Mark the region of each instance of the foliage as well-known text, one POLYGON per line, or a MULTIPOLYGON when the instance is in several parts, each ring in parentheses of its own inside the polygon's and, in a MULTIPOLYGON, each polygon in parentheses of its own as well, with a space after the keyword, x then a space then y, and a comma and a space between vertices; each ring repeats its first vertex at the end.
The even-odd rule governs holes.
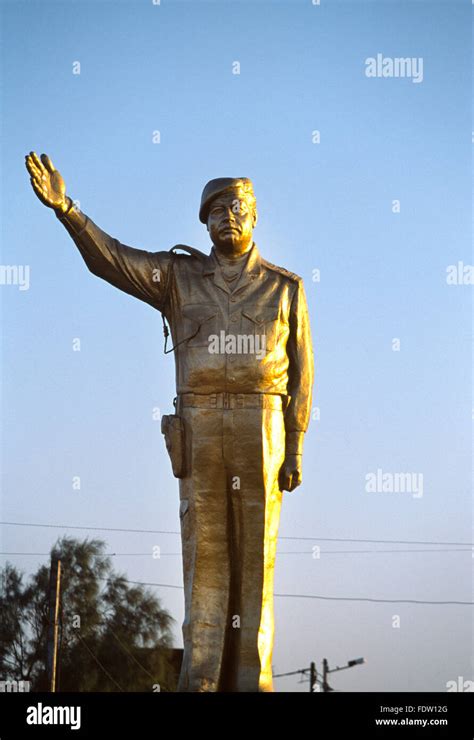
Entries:
MULTIPOLYGON (((142 586, 128 584, 124 576, 113 571, 111 560, 105 553, 105 542, 96 539, 80 541, 66 537, 58 540, 50 555, 61 560, 61 613, 59 634, 58 691, 154 691, 159 684, 161 691, 174 691, 176 678, 171 662, 171 636, 172 618, 162 607, 156 596, 142 586)), ((50 566, 41 566, 26 584, 23 574, 8 562, 0 572, 0 674, 3 680, 10 679, 30 681, 32 691, 47 690, 46 661, 50 566)))

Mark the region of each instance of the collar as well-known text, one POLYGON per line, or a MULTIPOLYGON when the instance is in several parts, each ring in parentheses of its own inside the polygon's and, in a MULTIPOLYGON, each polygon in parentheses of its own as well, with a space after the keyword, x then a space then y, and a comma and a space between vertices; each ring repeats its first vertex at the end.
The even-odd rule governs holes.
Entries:
POLYGON ((232 290, 223 277, 222 271, 217 259, 215 247, 212 247, 211 252, 204 261, 202 275, 213 275, 213 282, 225 292, 235 294, 262 273, 261 258, 256 244, 254 241, 249 252, 248 257, 237 283, 232 290))
MULTIPOLYGON (((243 271, 247 274, 260 275, 261 269, 261 258, 256 244, 254 241, 248 254, 248 258, 244 266, 243 271)), ((209 255, 207 255, 203 265, 203 275, 209 275, 215 273, 220 267, 216 254, 216 248, 213 246, 209 255)))

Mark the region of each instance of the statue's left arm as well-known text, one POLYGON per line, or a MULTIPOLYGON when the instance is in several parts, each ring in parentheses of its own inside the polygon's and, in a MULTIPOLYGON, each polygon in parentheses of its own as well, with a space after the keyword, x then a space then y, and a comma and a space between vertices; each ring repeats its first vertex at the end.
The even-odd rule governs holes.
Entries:
POLYGON ((298 279, 290 310, 290 332, 287 344, 287 352, 289 359, 289 378, 287 392, 291 398, 287 409, 285 413, 286 451, 284 464, 280 473, 281 489, 293 491, 302 481, 302 460, 304 435, 308 427, 311 412, 312 394, 314 374, 314 364, 312 343, 306 296, 302 280, 298 279))

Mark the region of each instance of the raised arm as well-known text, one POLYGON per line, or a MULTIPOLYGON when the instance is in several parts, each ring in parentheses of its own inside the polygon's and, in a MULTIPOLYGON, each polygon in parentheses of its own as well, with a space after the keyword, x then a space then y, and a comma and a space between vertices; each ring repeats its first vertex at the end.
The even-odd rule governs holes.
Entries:
POLYGON ((72 237, 89 269, 95 275, 105 280, 121 290, 161 310, 164 292, 170 260, 170 252, 150 252, 126 246, 100 229, 94 222, 74 206, 72 199, 66 195, 66 188, 63 178, 46 154, 42 154, 40 158, 34 151, 26 156, 26 166, 30 176, 33 189, 42 203, 54 211, 72 237))

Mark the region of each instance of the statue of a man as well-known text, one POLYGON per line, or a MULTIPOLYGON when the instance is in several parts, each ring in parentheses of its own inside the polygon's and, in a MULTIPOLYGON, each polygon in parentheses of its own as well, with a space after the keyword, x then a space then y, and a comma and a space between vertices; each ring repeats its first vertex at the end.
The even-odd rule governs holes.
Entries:
POLYGON ((263 260, 251 235, 257 220, 256 202, 251 181, 246 178, 218 178, 207 183, 202 194, 199 218, 206 226, 213 244, 210 255, 185 247, 186 255, 170 251, 149 252, 126 246, 97 227, 67 196, 64 181, 47 155, 31 153, 25 159, 35 193, 62 221, 92 273, 162 312, 170 326, 176 363, 176 414, 164 417, 162 426, 179 486, 185 599, 184 653, 178 691, 272 691, 273 607, 273 580, 282 491, 292 491, 301 483, 303 439, 309 423, 313 380, 313 353, 305 294, 301 277, 263 260))

